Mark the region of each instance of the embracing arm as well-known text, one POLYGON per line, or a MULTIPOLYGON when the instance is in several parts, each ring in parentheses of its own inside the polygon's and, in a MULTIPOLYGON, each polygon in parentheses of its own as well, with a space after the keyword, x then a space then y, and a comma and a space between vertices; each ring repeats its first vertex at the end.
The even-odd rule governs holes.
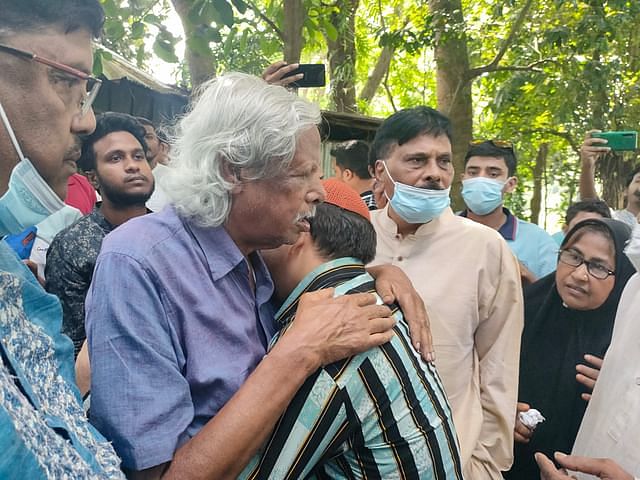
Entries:
POLYGON ((129 473, 130 478, 148 478, 233 479, 237 476, 270 435, 276 422, 307 377, 321 366, 387 342, 393 334, 391 329, 395 323, 387 307, 375 305, 375 297, 369 293, 333 298, 333 290, 329 289, 307 294, 301 299, 295 321, 227 404, 190 440, 178 449, 171 463, 158 466, 146 471, 129 473))
POLYGON ((375 288, 385 304, 398 303, 409 326, 411 339, 414 348, 420 353, 425 361, 431 362, 436 361, 428 315, 424 303, 408 277, 399 267, 387 264, 367 267, 367 271, 376 281, 375 288))

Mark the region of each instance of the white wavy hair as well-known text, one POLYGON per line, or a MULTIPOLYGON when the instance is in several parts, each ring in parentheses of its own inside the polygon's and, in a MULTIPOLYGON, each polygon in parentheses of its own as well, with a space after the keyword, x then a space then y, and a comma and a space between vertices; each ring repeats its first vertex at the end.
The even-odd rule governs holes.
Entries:
POLYGON ((175 143, 172 148, 171 170, 161 179, 161 184, 180 215, 190 219, 200 226, 218 226, 224 223, 230 212, 232 200, 231 193, 234 184, 223 177, 225 172, 238 173, 242 168, 242 179, 253 180, 277 177, 288 169, 294 156, 298 137, 305 130, 320 123, 321 119, 318 107, 279 86, 270 85, 258 77, 240 73, 228 73, 203 84, 190 110, 178 123, 175 143))

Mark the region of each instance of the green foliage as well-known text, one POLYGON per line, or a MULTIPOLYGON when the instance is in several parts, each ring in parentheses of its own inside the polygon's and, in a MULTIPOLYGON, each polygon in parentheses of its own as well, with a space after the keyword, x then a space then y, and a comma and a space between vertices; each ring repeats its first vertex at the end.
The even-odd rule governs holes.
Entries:
MULTIPOLYGON (((537 150, 543 142, 550 146, 544 181, 547 213, 561 213, 577 196, 578 148, 586 131, 594 127, 605 129, 636 129, 640 121, 640 2, 633 0, 535 0, 521 28, 516 32, 495 70, 473 79, 474 137, 511 139, 516 145, 520 160, 518 170, 520 183, 509 204, 519 214, 527 214, 537 150)), ((361 113, 384 117, 396 109, 422 104, 436 105, 436 67, 433 56, 436 25, 444 25, 443 35, 464 35, 471 68, 489 65, 508 38, 525 0, 462 0, 463 23, 430 10, 428 0, 360 0, 355 20, 356 63, 333 69, 335 77, 355 83, 356 91, 361 91, 386 46, 394 51, 390 65, 371 102, 358 102, 361 113)), ((280 0, 194 0, 187 20, 193 27, 186 39, 189 49, 210 57, 217 70, 242 70, 258 74, 270 63, 281 58, 284 41, 281 30, 286 13, 280 0)), ((163 27, 167 16, 173 14, 168 0, 101 0, 107 14, 104 43, 142 67, 153 54, 168 62, 176 62, 175 44, 180 40, 163 27)), ((305 11, 303 62, 325 61, 329 42, 335 42, 343 32, 345 17, 340 0, 302 0, 305 11)), ((615 178, 635 160, 635 155, 603 161, 602 177, 615 178)), ((327 90, 302 93, 326 106, 328 102, 327 90)), ((615 196, 617 187, 611 182, 604 187, 615 196)), ((102 68, 100 58, 96 57, 96 70, 102 68)))

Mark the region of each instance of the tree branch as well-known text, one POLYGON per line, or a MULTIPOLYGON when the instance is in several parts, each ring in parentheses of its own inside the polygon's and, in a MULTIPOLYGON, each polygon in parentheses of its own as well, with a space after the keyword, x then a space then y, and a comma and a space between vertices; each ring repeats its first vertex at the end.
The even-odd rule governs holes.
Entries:
POLYGON ((578 155, 580 154, 580 147, 569 132, 560 131, 552 129, 534 129, 522 130, 521 132, 525 134, 533 134, 531 133, 540 134, 545 134, 550 135, 564 139, 569 145, 574 152, 578 155))
POLYGON ((503 57, 511 46, 523 24, 532 5, 534 0, 527 0, 524 6, 520 11, 512 25, 509 34, 505 39, 496 55, 489 64, 479 67, 474 68, 469 70, 469 80, 488 72, 495 71, 503 57))
POLYGON ((553 59, 543 59, 530 63, 529 65, 515 66, 497 66, 487 71, 488 72, 511 71, 530 71, 540 73, 544 71, 536 67, 545 63, 552 62, 555 60, 553 59))
POLYGON ((394 51, 393 47, 387 45, 383 47, 373 70, 361 92, 359 98, 360 101, 367 103, 372 100, 382 80, 386 76, 386 72, 388 72, 394 51))
POLYGON ((283 43, 285 40, 283 32, 279 28, 276 24, 263 13, 260 8, 257 7, 254 3, 249 0, 245 0, 245 2, 254 12, 257 16, 270 26, 280 39, 283 43))
POLYGON ((398 111, 396 106, 388 83, 389 69, 387 69, 383 83, 386 93, 394 111, 394 113, 398 111))

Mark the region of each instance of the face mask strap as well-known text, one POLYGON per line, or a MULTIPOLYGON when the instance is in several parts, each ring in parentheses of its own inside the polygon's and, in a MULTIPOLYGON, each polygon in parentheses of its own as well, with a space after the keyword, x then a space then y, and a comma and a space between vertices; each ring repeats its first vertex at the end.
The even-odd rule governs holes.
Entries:
POLYGON ((11 126, 7 116, 1 102, 0 103, 0 117, 3 123, 11 141, 17 153, 20 160, 24 162, 24 157, 23 153, 15 136, 15 134, 11 126))

